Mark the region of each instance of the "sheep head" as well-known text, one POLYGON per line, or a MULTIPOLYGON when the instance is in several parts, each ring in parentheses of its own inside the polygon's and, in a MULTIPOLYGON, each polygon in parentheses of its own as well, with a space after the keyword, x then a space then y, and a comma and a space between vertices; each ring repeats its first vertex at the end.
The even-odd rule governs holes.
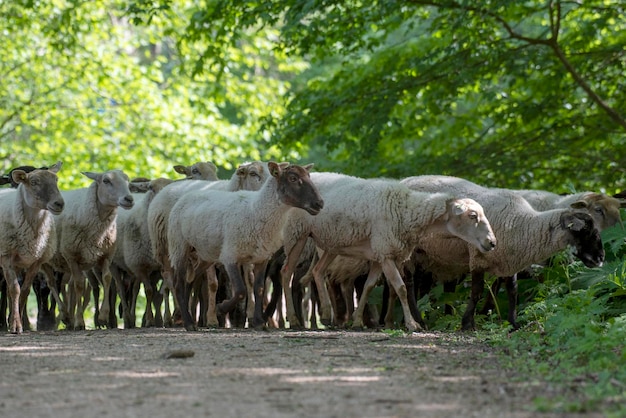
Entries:
POLYGON ((208 162, 197 162, 190 166, 176 165, 173 167, 175 171, 186 176, 187 179, 213 181, 218 180, 217 173, 217 167, 212 162, 206 161, 208 162))
POLYGON ((562 214, 560 221, 561 227, 569 233, 569 237, 570 245, 574 246, 576 250, 575 255, 578 258, 588 267, 598 267, 602 265, 604 260, 605 254, 599 230, 595 225, 593 218, 588 213, 572 211, 569 211, 562 214))
POLYGON ((96 188, 98 201, 102 206, 115 207, 119 206, 125 209, 129 209, 133 207, 134 203, 134 199, 129 190, 129 178, 122 170, 110 170, 102 173, 84 172, 82 174, 93 180, 96 188))
POLYGON ((13 170, 11 176, 13 181, 20 186, 27 205, 34 208, 47 210, 56 215, 61 213, 64 207, 64 201, 58 188, 58 180, 57 173, 63 163, 59 162, 47 169, 39 169, 29 172, 19 169, 13 170))
POLYGON ((482 252, 487 252, 493 250, 496 245, 496 238, 488 220, 481 205, 473 199, 465 198, 458 198, 447 201, 447 218, 446 225, 448 230, 455 235, 478 248, 482 252))
POLYGON ((571 204, 571 208, 586 210, 592 217, 600 231, 611 227, 615 225, 620 224, 623 228, 620 211, 621 203, 619 199, 600 193, 587 193, 579 200, 571 204))
POLYGON ((267 179, 269 175, 266 164, 258 161, 247 162, 240 165, 236 171, 236 174, 238 182, 237 190, 248 190, 255 191, 260 189, 267 179))
POLYGON ((300 208, 305 210, 312 215, 316 215, 320 212, 324 205, 323 200, 317 188, 311 180, 309 172, 313 164, 302 166, 286 163, 269 162, 268 165, 269 172, 278 184, 278 193, 282 202, 287 205, 300 208))

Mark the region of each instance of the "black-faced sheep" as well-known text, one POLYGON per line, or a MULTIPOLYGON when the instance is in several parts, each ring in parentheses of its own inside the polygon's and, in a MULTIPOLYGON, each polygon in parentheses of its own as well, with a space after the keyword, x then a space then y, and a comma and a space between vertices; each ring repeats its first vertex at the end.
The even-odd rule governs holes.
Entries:
MULTIPOLYGON (((321 301, 321 321, 325 326, 331 323, 330 303, 323 276, 324 271, 330 262, 339 255, 361 258, 373 261, 363 297, 374 286, 381 271, 401 299, 405 313, 405 324, 410 331, 420 329, 419 324, 410 316, 406 296, 406 290, 398 269, 401 264, 408 259, 415 247, 422 238, 437 231, 462 238, 482 251, 491 251, 495 245, 496 240, 480 205, 471 199, 458 199, 451 194, 421 193, 413 192, 396 180, 362 179, 334 173, 312 173, 312 179, 319 189, 326 203, 325 210, 316 217, 305 217, 296 211, 290 215, 283 231, 285 252, 287 256, 282 275, 286 298, 288 320, 292 327, 300 326, 295 317, 293 303, 289 289, 293 269, 308 237, 312 237, 318 247, 323 250, 323 254, 313 269, 313 273, 321 301)), ((355 326, 362 326, 362 319, 364 303, 360 302, 354 317, 355 326)))
MULTIPOLYGON (((194 322, 185 306, 186 297, 184 284, 193 268, 193 259, 197 258, 208 264, 222 263, 232 283, 233 294, 231 299, 223 302, 218 308, 223 312, 229 312, 246 297, 246 286, 241 274, 240 265, 254 264, 255 296, 258 302, 264 297, 263 287, 267 262, 282 244, 282 227, 288 214, 299 211, 307 216, 318 214, 323 207, 323 201, 309 176, 310 167, 270 162, 268 166, 271 176, 257 192, 248 191, 228 192, 213 190, 198 191, 186 194, 178 200, 171 212, 168 229, 168 246, 175 277, 176 293, 186 329, 190 330, 195 328, 194 322)), ((251 326, 258 327, 264 323, 262 316, 262 303, 257 303, 251 326)))
MULTIPOLYGON (((13 333, 23 333, 23 328, 21 318, 30 286, 35 276, 40 270, 42 264, 51 259, 56 249, 55 224, 51 214, 58 215, 64 210, 64 200, 57 186, 58 178, 56 174, 61 166, 60 162, 46 170, 37 170, 27 173, 22 170, 13 170, 12 179, 20 185, 16 188, 0 191, 0 229, 2 236, 0 240, 0 263, 2 267, 11 301, 11 310, 9 330, 13 333), (18 281, 18 276, 24 273, 23 292, 18 281)), ((50 286, 54 287, 54 277, 48 277, 50 286)))
MULTIPOLYGON (((472 286, 471 297, 462 321, 462 329, 475 329, 474 316, 476 305, 482 294, 484 287, 484 273, 490 273, 497 276, 511 276, 534 263, 540 262, 569 246, 576 247, 576 256, 586 265, 591 267, 601 265, 604 259, 604 252, 599 232, 591 216, 584 211, 573 209, 558 209, 542 212, 536 211, 525 199, 513 192, 500 189, 489 189, 460 178, 445 176, 415 176, 401 181, 413 190, 430 192, 437 191, 445 191, 472 198, 482 204, 494 230, 499 243, 493 252, 485 253, 479 252, 460 240, 443 239, 439 236, 433 236, 420 243, 416 256, 421 265, 436 275, 439 280, 453 280, 469 272, 472 276, 472 286)), ((515 326, 515 312, 512 308, 509 313, 509 321, 515 326)))

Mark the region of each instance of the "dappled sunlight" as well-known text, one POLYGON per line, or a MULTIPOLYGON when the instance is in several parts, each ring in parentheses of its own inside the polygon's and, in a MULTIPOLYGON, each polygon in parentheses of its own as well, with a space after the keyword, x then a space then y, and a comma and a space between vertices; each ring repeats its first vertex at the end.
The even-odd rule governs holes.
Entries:
POLYGON ((140 379, 157 378, 163 378, 178 377, 181 375, 178 373, 159 371, 135 371, 129 370, 127 371, 119 371, 107 373, 104 373, 104 375, 113 377, 124 378, 136 378, 140 379))
POLYGON ((448 383, 458 383, 470 381, 480 381, 481 379, 477 376, 432 376, 431 379, 439 382, 448 383))
POLYGON ((287 377, 281 380, 290 383, 323 383, 327 382, 346 383, 365 383, 376 382, 382 380, 380 376, 299 376, 297 377, 287 377))

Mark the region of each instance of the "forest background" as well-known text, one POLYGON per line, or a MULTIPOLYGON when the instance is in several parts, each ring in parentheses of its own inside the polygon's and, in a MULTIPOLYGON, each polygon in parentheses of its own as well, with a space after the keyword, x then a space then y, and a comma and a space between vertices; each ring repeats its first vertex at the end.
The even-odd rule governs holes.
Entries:
MULTIPOLYGON (((0 171, 22 164, 49 165, 60 159, 65 163, 59 177, 62 190, 84 186, 89 182, 80 172, 121 168, 132 177, 174 176, 171 166, 209 160, 217 164, 224 179, 242 162, 259 159, 315 163, 316 169, 369 177, 400 177, 431 173, 460 176, 487 186, 544 189, 560 193, 588 190, 616 193, 626 188, 626 4, 613 0, 551 1, 464 0, 348 1, 321 0, 237 1, 12 0, 0 2, 0 171)), ((542 368, 559 380, 588 376, 588 395, 575 404, 550 402, 549 409, 591 410, 601 404, 619 412, 626 397, 626 350, 623 340, 626 324, 624 230, 618 227, 605 233, 607 264, 592 271, 558 259, 540 273, 542 278, 522 287, 520 303, 522 330, 503 338, 507 326, 498 311, 480 323, 488 334, 528 367, 542 368)), ((438 292, 420 301, 431 326, 445 328, 454 322, 437 315, 444 296, 438 292)), ((466 294, 461 285, 455 297, 461 313, 466 294)))

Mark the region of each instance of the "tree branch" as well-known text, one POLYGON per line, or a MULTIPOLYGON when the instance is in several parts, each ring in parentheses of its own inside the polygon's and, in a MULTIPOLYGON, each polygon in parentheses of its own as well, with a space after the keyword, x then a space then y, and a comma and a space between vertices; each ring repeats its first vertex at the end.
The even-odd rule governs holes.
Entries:
POLYGON ((493 19, 501 25, 511 38, 523 41, 529 44, 547 46, 552 49, 558 59, 572 77, 577 85, 584 90, 592 101, 598 105, 613 121, 626 130, 626 120, 597 94, 567 58, 564 52, 558 42, 558 37, 561 25, 561 3, 557 0, 556 5, 550 0, 549 7, 551 31, 551 35, 549 39, 530 38, 516 32, 505 19, 489 10, 478 7, 462 5, 453 1, 444 1, 440 2, 432 1, 410 0, 411 3, 416 4, 435 7, 441 9, 455 9, 469 11, 488 16, 493 19))

